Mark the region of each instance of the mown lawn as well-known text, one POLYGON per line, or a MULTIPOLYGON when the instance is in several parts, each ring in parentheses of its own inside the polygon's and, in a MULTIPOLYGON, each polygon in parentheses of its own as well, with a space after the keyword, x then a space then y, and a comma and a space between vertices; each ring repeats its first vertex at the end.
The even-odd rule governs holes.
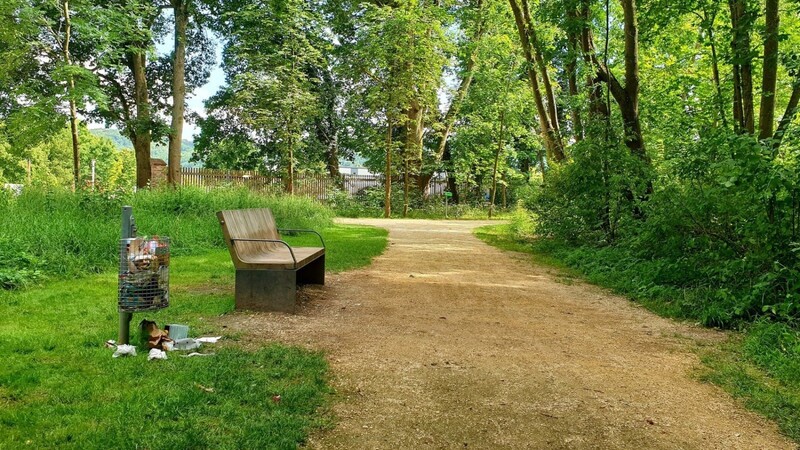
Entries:
MULTIPOLYGON (((294 448, 304 441, 309 431, 331 423, 326 407, 332 389, 328 386, 328 368, 323 354, 272 343, 252 352, 237 345, 237 335, 226 334, 215 318, 233 311, 233 268, 226 250, 210 250, 201 255, 173 257, 171 268, 171 307, 158 313, 134 314, 134 324, 145 317, 160 323, 185 323, 191 326, 191 336, 224 335, 222 343, 202 349, 215 352, 215 356, 184 358, 173 352, 167 361, 146 361, 146 351, 140 349, 138 357, 114 359, 102 343, 117 336, 118 318, 116 307, 117 274, 105 273, 58 281, 21 291, 0 291, 0 428, 0 448, 249 448, 294 448)), ((323 231, 328 248, 327 261, 329 270, 335 272, 366 265, 386 246, 386 231, 374 228, 334 226, 323 231)))

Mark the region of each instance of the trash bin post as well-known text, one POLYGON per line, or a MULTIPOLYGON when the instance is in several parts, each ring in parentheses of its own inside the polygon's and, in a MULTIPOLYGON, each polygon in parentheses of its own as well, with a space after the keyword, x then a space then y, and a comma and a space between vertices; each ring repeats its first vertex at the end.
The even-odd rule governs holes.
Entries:
MULTIPOLYGON (((121 235, 123 239, 133 238, 136 234, 136 228, 131 206, 123 206, 122 211, 122 218, 121 235)), ((130 324, 132 320, 132 313, 120 311, 119 314, 119 325, 118 344, 129 344, 130 330, 130 324)))

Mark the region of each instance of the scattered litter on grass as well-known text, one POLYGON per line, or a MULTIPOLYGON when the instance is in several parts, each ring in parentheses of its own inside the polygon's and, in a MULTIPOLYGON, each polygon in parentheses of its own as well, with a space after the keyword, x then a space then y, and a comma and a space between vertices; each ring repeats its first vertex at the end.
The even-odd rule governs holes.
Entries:
POLYGON ((214 337, 201 337, 196 339, 197 342, 204 343, 216 343, 223 337, 221 336, 218 336, 214 337))
POLYGON ((165 324, 165 329, 168 333, 170 338, 174 340, 183 339, 187 338, 189 333, 189 326, 180 324, 165 324))
POLYGON ((148 357, 148 361, 156 359, 160 359, 165 360, 167 359, 167 355, 165 351, 158 349, 154 348, 149 350, 148 357))
POLYGON ((194 339, 190 338, 183 339, 179 339, 174 342, 174 350, 193 350, 199 348, 201 345, 201 343, 194 339))
POLYGON ((109 340, 105 342, 104 346, 107 348, 116 348, 117 345, 115 340, 109 340))
POLYGON ((275 403, 280 403, 281 401, 282 400, 280 395, 275 395, 272 397, 272 401, 275 403))
POLYGON ((214 388, 204 386, 200 384, 196 383, 195 382, 195 386, 202 390, 206 392, 211 393, 215 392, 214 388))
POLYGON ((136 350, 135 346, 123 344, 116 347, 113 357, 115 358, 123 356, 136 356, 136 350))
POLYGON ((169 336, 168 332, 160 329, 155 322, 145 319, 140 322, 140 327, 143 336, 147 336, 147 341, 146 348, 164 350, 164 344, 173 341, 169 336))
POLYGON ((182 357, 186 357, 205 356, 211 356, 216 354, 214 353, 203 353, 193 352, 185 355, 181 355, 182 357))

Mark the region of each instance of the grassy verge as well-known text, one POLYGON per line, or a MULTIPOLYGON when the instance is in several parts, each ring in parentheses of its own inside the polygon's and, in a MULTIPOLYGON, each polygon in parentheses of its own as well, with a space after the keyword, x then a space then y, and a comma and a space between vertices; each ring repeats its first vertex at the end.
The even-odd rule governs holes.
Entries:
MULTIPOLYGON (((734 332, 732 339, 723 345, 699 350, 707 369, 701 376, 703 380, 716 384, 740 400, 747 407, 777 422, 783 432, 800 444, 800 335, 795 328, 788 324, 762 319, 754 323, 741 323, 740 332, 734 332)), ((475 233, 480 239, 498 248, 530 254, 533 263, 552 267, 567 277, 579 277, 622 294, 663 316, 709 323, 708 318, 721 316, 729 305, 703 301, 705 293, 699 290, 687 290, 642 280, 642 273, 647 271, 646 262, 631 261, 619 263, 609 249, 571 248, 557 243, 520 238, 516 223, 478 228, 475 233)))
POLYGON ((223 189, 207 192, 189 187, 176 190, 145 190, 135 194, 50 191, 28 190, 17 198, 0 189, 0 288, 13 289, 33 285, 46 279, 61 279, 110 270, 117 265, 118 240, 120 236, 120 215, 122 205, 132 205, 140 234, 170 236, 172 245, 171 251, 174 256, 198 254, 225 247, 215 213, 219 210, 258 207, 270 207, 279 225, 284 228, 309 228, 320 230, 332 226, 333 211, 312 200, 298 197, 275 197, 263 196, 239 189, 223 189))
MULTIPOLYGON (((171 306, 161 312, 134 315, 134 323, 146 317, 162 324, 170 322, 190 324, 192 336, 225 334, 223 342, 203 351, 215 351, 212 357, 183 358, 173 352, 167 361, 147 361, 143 354, 133 358, 111 359, 112 351, 103 347, 103 342, 116 337, 117 324, 116 299, 117 278, 113 271, 74 279, 50 281, 38 287, 14 291, 0 291, 0 354, 5 362, 0 365, 0 448, 214 448, 296 448, 312 429, 327 425, 331 420, 325 409, 331 390, 327 381, 327 364, 322 354, 275 344, 251 352, 236 345, 237 335, 227 335, 214 319, 233 310, 233 268, 226 250, 206 250, 204 254, 173 257, 171 271, 171 306), (272 400, 275 395, 282 396, 279 402, 272 400)), ((332 272, 365 265, 386 247, 386 231, 374 228, 333 226, 322 231, 328 247, 327 263, 332 272)))

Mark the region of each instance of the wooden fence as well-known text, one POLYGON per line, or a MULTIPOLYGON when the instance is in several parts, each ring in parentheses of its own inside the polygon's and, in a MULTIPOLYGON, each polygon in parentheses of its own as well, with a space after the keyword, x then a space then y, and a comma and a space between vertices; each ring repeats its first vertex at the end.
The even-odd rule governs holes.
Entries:
MULTIPOLYGON (((181 167, 181 185, 199 187, 209 190, 219 187, 245 187, 254 191, 277 194, 285 191, 285 181, 280 177, 268 176, 252 171, 227 170, 181 167)), ((337 180, 325 174, 296 174, 294 182, 294 194, 326 200, 331 192, 339 188, 351 195, 355 195, 367 188, 383 186, 385 178, 381 175, 364 175, 344 174, 337 180)), ((428 186, 428 194, 433 196, 442 195, 447 188, 446 179, 440 178, 432 178, 428 186)))

